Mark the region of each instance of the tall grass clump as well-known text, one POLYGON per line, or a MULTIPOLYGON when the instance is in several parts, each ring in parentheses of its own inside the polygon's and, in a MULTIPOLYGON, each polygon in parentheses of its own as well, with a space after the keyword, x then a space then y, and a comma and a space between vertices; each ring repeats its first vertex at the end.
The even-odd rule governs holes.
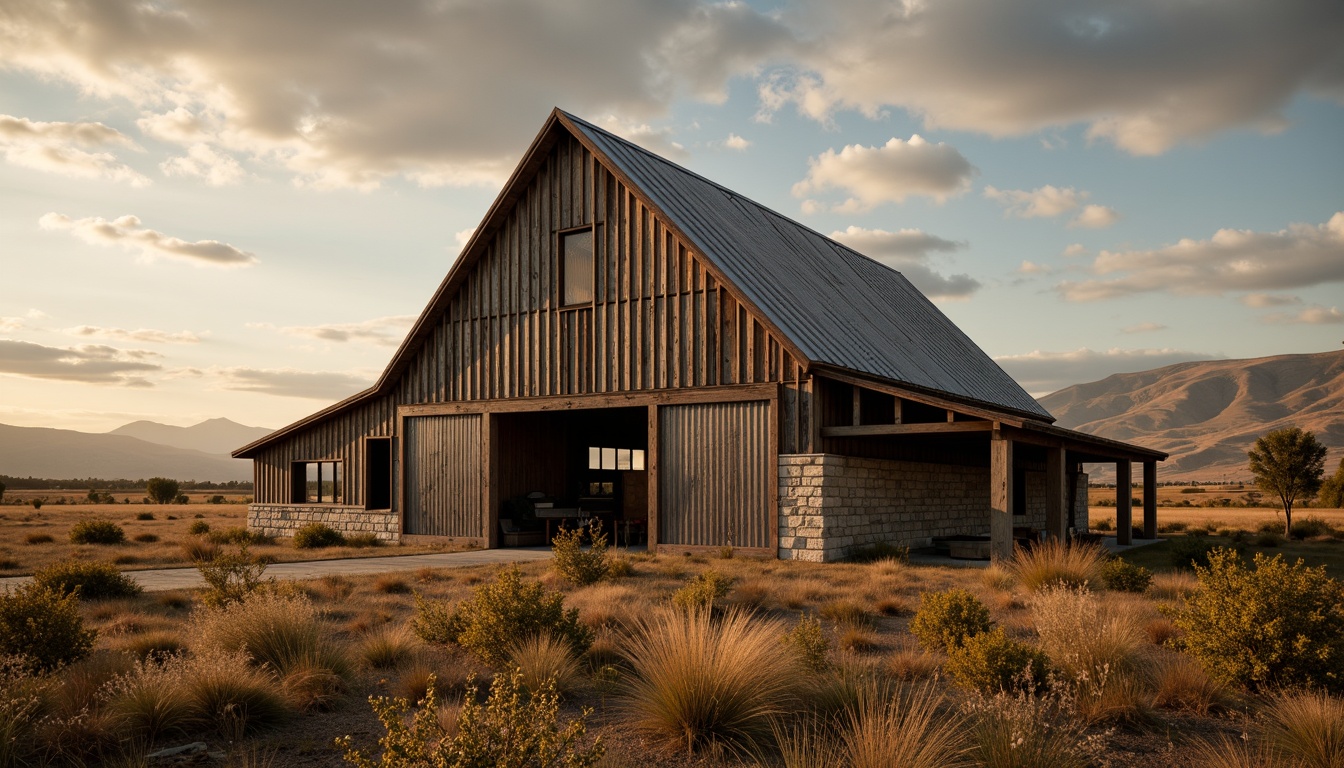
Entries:
POLYGON ((69 539, 72 544, 89 544, 108 545, 125 543, 125 533, 121 526, 110 520, 99 518, 89 518, 77 522, 70 528, 69 539))
POLYGON ((580 666, 570 643, 545 631, 525 638, 513 647, 509 654, 508 665, 520 672, 522 688, 533 695, 550 687, 561 695, 571 692, 578 683, 580 676, 580 666))
POLYGON ((986 768, 1088 768, 1098 745, 1087 738, 1084 725, 1073 717, 1072 702, 1065 693, 1023 688, 1015 691, 1004 691, 991 696, 974 696, 963 707, 970 719, 971 756, 976 765, 986 768))
POLYGON ((1031 547, 1017 550, 1007 568, 1027 590, 1034 591, 1050 585, 1062 583, 1071 586, 1100 583, 1104 553, 1098 544, 1069 543, 1058 539, 1052 539, 1031 547))
POLYGON ((597 582, 608 576, 610 569, 607 552, 607 535, 602 530, 600 521, 594 520, 589 527, 590 546, 586 552, 583 548, 584 529, 577 527, 570 529, 563 527, 552 540, 553 566, 559 575, 576 586, 583 586, 597 582))
POLYGON ((854 768, 888 768, 895 765, 904 768, 951 768, 968 765, 963 716, 947 707, 936 683, 928 682, 912 687, 903 687, 890 694, 876 687, 847 718, 842 718, 839 737, 844 765, 854 768))
POLYGON ((1344 700, 1320 691, 1279 693, 1272 700, 1265 714, 1264 735, 1267 742, 1296 765, 1305 768, 1339 768, 1344 765, 1344 700))
POLYGON ((966 589, 953 589, 943 592, 925 592, 921 594, 920 606, 910 624, 910 630, 926 650, 948 650, 961 646, 967 638, 989 630, 991 625, 988 608, 966 589))
POLYGON ((37 671, 48 671, 79 660, 87 656, 92 648, 96 633, 85 628, 76 597, 37 583, 31 582, 0 594, 0 657, 21 657, 26 665, 37 671))
POLYGON ((176 667, 190 707, 192 727, 216 731, 222 736, 236 739, 278 725, 290 715, 290 707, 271 674, 254 666, 245 654, 207 650, 169 663, 176 667))
POLYGON ((34 582, 47 586, 63 594, 76 594, 79 598, 88 600, 111 599, 132 597, 141 593, 142 589, 138 583, 120 572, 114 564, 104 561, 65 560, 49 565, 34 572, 33 577, 34 582))
POLYGON ((399 667, 412 658, 419 646, 419 641, 407 626, 401 625, 384 624, 366 634, 358 644, 358 654, 367 665, 375 669, 390 669, 399 667))
POLYGON ((32 748, 32 738, 42 717, 42 696, 49 679, 35 676, 27 660, 19 656, 0 655, 0 766, 23 766, 32 748))
POLYGON ((742 754, 771 739, 771 719, 786 713, 792 704, 799 668, 791 654, 781 653, 782 624, 772 619, 755 619, 731 607, 718 618, 707 608, 685 611, 659 611, 637 623, 621 654, 633 672, 620 705, 634 727, 664 742, 693 752, 707 749, 742 754))
POLYGON ((1300 559, 1290 567, 1280 554, 1270 559, 1257 553, 1250 568, 1234 551, 1221 548, 1210 553, 1208 567, 1195 567, 1201 589, 1186 596, 1182 607, 1175 613, 1174 622, 1184 633, 1184 648, 1201 661, 1217 680, 1257 690, 1278 686, 1320 686, 1335 692, 1344 690, 1344 587, 1326 575, 1325 566, 1307 567, 1300 559))
POLYGON ((109 712, 133 734, 151 741, 164 735, 181 730, 190 724, 194 713, 192 702, 184 685, 183 672, 184 665, 176 658, 170 658, 161 663, 154 661, 139 661, 131 672, 119 677, 110 685, 107 695, 109 712))

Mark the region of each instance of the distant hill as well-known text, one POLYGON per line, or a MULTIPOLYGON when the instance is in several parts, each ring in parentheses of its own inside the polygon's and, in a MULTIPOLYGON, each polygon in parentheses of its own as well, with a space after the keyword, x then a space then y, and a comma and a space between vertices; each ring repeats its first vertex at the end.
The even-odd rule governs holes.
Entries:
MULTIPOLYGON (((94 477, 137 479, 161 476, 177 479, 219 482, 252 479, 251 462, 233 459, 227 456, 154 443, 124 435, 86 433, 70 430, 11 426, 0 424, 0 474, 18 477, 33 477, 57 479, 94 477)), ((244 439, 231 447, 237 447, 248 441, 244 439)))
POLYGON ((228 455, 234 450, 269 434, 272 430, 266 428, 245 426, 224 418, 214 418, 189 427, 172 426, 144 420, 133 422, 113 430, 107 434, 131 437, 157 444, 219 455, 228 455))
MULTIPOLYGON (((1039 399, 1040 403, 1056 417, 1058 425, 1101 436, 1131 442, 1171 453, 1171 458, 1159 466, 1159 480, 1194 480, 1249 479, 1246 454, 1256 438, 1273 429, 1294 425, 1314 432, 1319 440, 1331 448, 1326 472, 1332 472, 1344 451, 1344 350, 1328 353, 1287 355, 1241 360, 1225 360, 1182 363, 1142 372, 1113 375, 1100 381, 1072 386, 1039 399)), ((1113 472, 1097 472, 1097 477, 1113 476, 1113 472)))

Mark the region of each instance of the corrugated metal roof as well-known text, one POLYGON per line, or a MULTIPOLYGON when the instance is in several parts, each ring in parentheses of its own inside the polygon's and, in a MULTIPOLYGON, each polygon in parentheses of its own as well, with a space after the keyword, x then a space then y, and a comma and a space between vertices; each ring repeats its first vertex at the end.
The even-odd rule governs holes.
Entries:
POLYGON ((646 194, 692 242, 810 360, 888 379, 914 387, 942 392, 1054 421, 1046 410, 898 272, 769 209, 568 113, 564 116, 646 194))

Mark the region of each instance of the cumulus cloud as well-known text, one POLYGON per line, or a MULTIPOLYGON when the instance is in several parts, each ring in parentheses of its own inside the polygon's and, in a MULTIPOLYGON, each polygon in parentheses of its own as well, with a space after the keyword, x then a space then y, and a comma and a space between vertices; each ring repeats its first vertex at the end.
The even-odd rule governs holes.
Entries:
POLYGON ((1005 215, 1021 218, 1055 217, 1076 209, 1089 194, 1084 191, 1075 190, 1071 187, 1063 188, 1047 185, 1030 191, 1022 190, 1003 190, 987 185, 983 192, 984 196, 1004 206, 1005 215))
POLYGON ((39 224, 44 229, 55 231, 67 231, 86 243, 103 246, 120 246, 129 250, 139 250, 143 257, 150 259, 160 256, 181 260, 200 266, 235 267, 249 266, 259 261, 253 254, 216 240, 203 240, 191 242, 140 226, 141 222, 137 217, 129 215, 110 220, 99 217, 75 219, 52 212, 40 217, 39 224))
POLYGON ((291 336, 339 343, 356 342, 370 343, 381 346, 397 346, 404 338, 407 332, 417 319, 415 315, 381 317, 355 323, 335 323, 322 325, 277 327, 271 324, 259 323, 248 323, 247 327, 255 329, 276 331, 291 336))
POLYGON ((235 158, 217 151, 206 144, 194 144, 188 149, 188 155, 170 158, 159 165, 161 169, 167 176, 184 176, 201 178, 210 186, 224 186, 240 183, 247 175, 235 158))
POLYGON ((869 229, 851 225, 848 229, 831 232, 832 238, 902 273, 912 284, 929 298, 955 299, 968 297, 982 286, 967 274, 944 275, 934 270, 930 265, 932 254, 952 252, 966 247, 966 243, 944 239, 917 229, 904 229, 894 232, 878 229, 869 229))
POLYGON ((361 375, 337 372, 315 372, 290 369, 263 369, 236 367, 218 370, 224 389, 281 396, 325 400, 339 400, 365 389, 372 383, 371 379, 361 375))
POLYGON ((1027 275, 1048 275, 1054 271, 1048 266, 1027 260, 1023 260, 1016 271, 1020 274, 1027 275))
POLYGON ((34 378, 139 387, 153 386, 143 375, 161 370, 160 365, 144 361, 158 356, 142 350, 121 350, 103 345, 83 345, 67 348, 52 347, 34 343, 14 340, 0 340, 0 373, 34 378))
POLYGON ((1038 397, 1075 384, 1100 380, 1114 374, 1141 371, 1188 361, 1216 359, 1213 355, 1173 349, 1126 349, 1114 348, 1099 352, 1085 347, 1073 351, 1055 352, 1038 350, 1025 354, 994 357, 995 361, 1029 392, 1038 397))
POLYGON ((739 151, 743 151, 750 147, 752 142, 734 133, 730 133, 728 137, 724 140, 723 144, 726 148, 739 151))
POLYGON ((183 344, 194 344, 201 342, 201 336, 190 331, 172 332, 150 329, 143 329, 130 330, 112 327, 103 327, 83 325, 63 330, 67 335, 103 338, 122 341, 132 341, 150 343, 183 344))
POLYGON ((134 142, 117 130, 98 122, 43 122, 7 115, 0 115, 0 153, 11 164, 77 178, 102 178, 126 183, 139 187, 149 184, 149 179, 118 160, 115 155, 105 151, 89 151, 109 147, 137 148, 134 142))
POLYGON ((1257 308, 1264 308, 1296 305, 1301 304, 1301 300, 1298 296, 1254 293, 1241 296, 1239 300, 1248 307, 1257 308))
POLYGON ((1302 324, 1311 325, 1344 324, 1344 313, 1336 307, 1328 308, 1314 304, 1295 313, 1274 313, 1267 315, 1262 318, 1265 323, 1272 324, 1302 324))
POLYGON ((1116 252, 1102 251, 1093 262, 1094 279, 1061 282, 1056 289, 1069 301, 1090 301, 1150 292, 1165 292, 1182 295, 1291 289, 1344 281, 1344 212, 1338 212, 1322 225, 1295 224, 1276 232, 1224 229, 1205 240, 1184 239, 1175 244, 1152 250, 1116 252))
POLYGON ((1123 333, 1130 334, 1155 332, 1167 329, 1167 325, 1149 321, 1144 322, 1121 329, 1123 333))
POLYGON ((1111 207, 1093 204, 1089 204, 1070 222, 1070 226, 1089 228, 1106 228, 1112 226, 1120 217, 1118 211, 1111 207))
POLYGON ((894 137, 879 148, 848 144, 838 152, 832 149, 810 159, 807 177, 793 186, 793 195, 800 198, 830 190, 837 190, 851 197, 834 208, 844 212, 866 211, 881 203, 902 202, 911 195, 925 195, 941 202, 968 189, 976 169, 957 149, 945 143, 931 143, 916 134, 908 141, 894 137))
POLYGON ((1061 253, 1062 256, 1071 258, 1088 253, 1088 248, 1080 243, 1075 243, 1066 247, 1061 253))

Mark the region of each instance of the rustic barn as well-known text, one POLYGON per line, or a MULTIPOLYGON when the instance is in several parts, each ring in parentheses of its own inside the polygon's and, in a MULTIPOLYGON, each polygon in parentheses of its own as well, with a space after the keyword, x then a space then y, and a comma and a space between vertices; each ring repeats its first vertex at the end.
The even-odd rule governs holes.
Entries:
POLYGON ((1142 464, 1145 533, 1155 534, 1156 451, 1055 427, 1051 416, 899 273, 831 239, 572 115, 554 110, 378 382, 370 388, 234 452, 254 461, 255 495, 249 527, 280 536, 312 520, 394 541, 436 537, 491 547, 539 544, 558 526, 600 519, 617 538, 672 552, 724 546, 784 558, 831 560, 876 543, 919 546, 938 541, 980 540, 997 555, 1010 553, 1015 537, 1053 535, 1087 527, 1085 463, 1112 462, 1120 475, 1120 540, 1129 538, 1131 466, 1142 464))

